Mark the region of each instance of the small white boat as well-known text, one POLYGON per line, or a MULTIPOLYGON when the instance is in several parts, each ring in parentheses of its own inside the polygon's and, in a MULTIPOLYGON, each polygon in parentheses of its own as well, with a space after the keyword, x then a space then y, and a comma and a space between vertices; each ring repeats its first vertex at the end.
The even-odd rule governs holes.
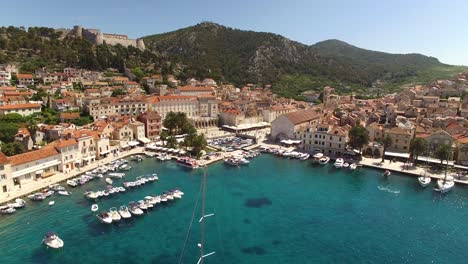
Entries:
POLYGON ((343 163, 343 167, 345 168, 349 168, 350 164, 349 166, 349 163, 345 163, 347 162, 343 163))
POLYGON ((356 163, 352 163, 349 167, 351 170, 355 170, 357 168, 357 164, 356 163))
POLYGON ((139 208, 138 204, 134 203, 130 203, 130 207, 129 210, 133 215, 137 215, 138 216, 143 214, 144 213, 142 209, 139 208))
POLYGON ((2 210, 1 209, 1 213, 6 214, 12 214, 17 211, 16 210, 16 209, 12 207, 7 207, 9 208, 6 208, 2 210))
POLYGON ((100 221, 101 222, 107 224, 111 224, 113 220, 112 219, 111 215, 107 212, 106 211, 102 211, 96 216, 100 221))
POLYGON ((143 200, 139 200, 141 201, 138 201, 138 207, 143 210, 147 210, 148 208, 146 204, 143 200))
POLYGON ((166 193, 165 193, 167 200, 174 200, 174 198, 172 194, 173 193, 168 192, 166 193))
POLYGON ((109 173, 109 176, 115 178, 123 178, 125 175, 125 173, 109 173))
POLYGON ((418 181, 421 187, 425 188, 426 187, 431 183, 431 177, 427 176, 420 176, 422 177, 418 177, 418 181))
POLYGON ((131 218, 131 215, 129 210, 128 207, 124 206, 120 206, 119 211, 118 211, 122 218, 125 219, 131 218))
POLYGON ((109 209, 109 213, 111 217, 113 222, 116 222, 121 220, 121 216, 117 210, 117 208, 113 207, 109 209))
POLYGON ((47 204, 50 206, 54 205, 55 203, 55 201, 51 201, 47 204))
POLYGON ((331 159, 327 156, 323 156, 323 157, 319 159, 319 164, 323 165, 327 164, 330 160, 331 159))
POLYGON ((48 232, 42 241, 42 243, 51 248, 56 249, 61 248, 64 246, 64 242, 59 238, 55 232, 48 232))
POLYGON ((78 185, 76 181, 74 180, 67 180, 67 184, 72 187, 76 187, 78 185))
POLYGON ((437 182, 437 186, 438 188, 434 190, 441 192, 441 193, 445 193, 449 191, 454 187, 455 183, 452 177, 448 177, 445 179, 439 179, 437 182))
POLYGON ((148 200, 144 201, 144 202, 148 209, 152 208, 155 206, 149 201, 148 200))
POLYGON ((15 203, 9 204, 8 203, 8 207, 18 209, 18 208, 22 208, 26 206, 26 202, 22 199, 19 198, 15 199, 15 203))
POLYGON ((342 158, 337 158, 334 164, 335 168, 339 168, 343 167, 344 161, 342 158))
POLYGON ((111 184, 113 183, 112 179, 108 178, 105 179, 106 183, 111 184))
POLYGON ((91 211, 94 212, 98 211, 99 207, 98 208, 98 204, 93 204, 91 207, 91 211))
POLYGON ((388 170, 386 170, 383 175, 387 177, 391 175, 391 172, 388 170))
POLYGON ((88 199, 96 199, 101 196, 97 194, 99 193, 94 192, 90 191, 89 192, 85 192, 84 196, 85 195, 88 199))
POLYGON ((172 196, 177 199, 183 198, 182 197, 180 194, 180 193, 174 191, 173 193, 172 191, 172 196))
POLYGON ((69 196, 71 194, 67 191, 63 190, 59 191, 58 190, 58 194, 65 196, 69 196))

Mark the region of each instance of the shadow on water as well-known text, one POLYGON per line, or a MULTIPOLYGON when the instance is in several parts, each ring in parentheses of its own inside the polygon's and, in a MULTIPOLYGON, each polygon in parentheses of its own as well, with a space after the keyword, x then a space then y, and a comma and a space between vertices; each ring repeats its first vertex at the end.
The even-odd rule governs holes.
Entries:
POLYGON ((250 224, 251 222, 249 219, 245 218, 244 218, 243 222, 246 224, 250 224))
POLYGON ((235 196, 241 196, 244 194, 242 192, 238 191, 236 192, 232 192, 232 195, 235 196))
POLYGON ((47 248, 46 246, 40 245, 42 246, 37 248, 32 252, 31 259, 31 263, 51 263, 51 262, 54 257, 55 256, 59 256, 63 253, 63 249, 57 249, 59 250, 47 248))
POLYGON ((259 246, 254 246, 252 247, 248 247, 244 248, 243 247, 241 251, 245 254, 256 255, 264 255, 266 252, 267 251, 263 248, 259 246))
MULTIPOLYGON (((157 256, 152 258, 150 262, 151 263, 177 263, 178 259, 178 257, 169 255, 170 254, 161 254, 157 256)), ((124 263, 123 261, 122 263, 124 263)))
POLYGON ((279 245, 281 244, 281 241, 279 240, 273 240, 272 243, 272 245, 276 245, 274 246, 279 245))
POLYGON ((264 206, 271 205, 272 203, 273 202, 269 199, 265 197, 261 197, 263 198, 256 198, 246 199, 245 203, 243 204, 247 207, 252 208, 260 208, 264 206))

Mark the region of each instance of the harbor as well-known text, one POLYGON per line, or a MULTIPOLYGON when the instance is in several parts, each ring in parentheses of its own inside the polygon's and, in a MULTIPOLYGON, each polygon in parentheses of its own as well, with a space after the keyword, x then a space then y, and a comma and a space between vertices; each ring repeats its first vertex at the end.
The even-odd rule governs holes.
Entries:
MULTIPOLYGON (((333 262, 345 255, 349 261, 365 258, 377 262, 383 258, 396 262, 429 262, 435 258, 431 252, 441 250, 438 260, 457 264, 464 252, 463 245, 468 227, 463 221, 467 215, 463 208, 468 192, 465 188, 456 188, 448 195, 441 195, 428 188, 422 190, 415 179, 395 172, 389 177, 384 177, 380 169, 361 167, 354 171, 335 168, 332 162, 325 165, 314 165, 308 160, 281 158, 267 153, 253 158, 248 166, 231 166, 219 161, 207 167, 207 187, 206 210, 216 214, 207 220, 206 236, 210 250, 217 251, 209 260, 214 263, 240 263, 247 257, 256 263, 300 262, 303 257, 317 262, 333 262), (329 248, 333 241, 340 241, 350 246, 341 248, 340 254, 329 248), (300 258, 286 252, 308 252, 300 258), (367 240, 365 250, 358 242, 367 240), (349 229, 355 231, 351 237, 349 229), (416 244, 410 241, 423 241, 416 244)), ((176 263, 182 247, 202 179, 203 169, 190 169, 179 165, 174 161, 160 162, 148 157, 139 162, 130 160, 129 164, 133 167, 122 179, 116 179, 115 186, 119 186, 125 181, 134 181, 143 174, 156 173, 159 179, 156 184, 146 184, 133 191, 128 191, 96 202, 85 198, 82 194, 87 190, 103 190, 107 184, 104 180, 94 180, 81 187, 74 187, 70 196, 54 196, 55 205, 51 206, 44 202, 29 202, 24 210, 18 210, 15 214, 0 217, 0 226, 2 234, 0 262, 5 263, 50 263, 93 262, 102 258, 115 262, 164 263, 176 263), (122 206, 172 189, 176 186, 184 192, 184 198, 164 206, 156 206, 140 217, 133 217, 110 224, 103 224, 95 216, 99 211, 122 206), (64 247, 58 250, 46 249, 41 243, 43 235, 54 230, 64 242, 64 247), (95 202, 101 210, 93 213, 90 209, 95 202)), ((183 264, 197 258, 197 236, 189 238, 183 264)), ((194 225, 192 232, 199 233, 199 227, 194 225)))

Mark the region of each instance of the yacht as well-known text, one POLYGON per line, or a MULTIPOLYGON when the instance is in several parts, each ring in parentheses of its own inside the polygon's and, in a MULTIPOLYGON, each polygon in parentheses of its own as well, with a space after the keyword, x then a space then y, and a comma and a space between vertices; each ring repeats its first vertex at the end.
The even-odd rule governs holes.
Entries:
POLYGON ((355 170, 357 168, 357 164, 356 163, 352 163, 349 167, 351 170, 355 170))
POLYGON ((42 243, 51 248, 56 249, 62 248, 64 246, 64 242, 59 238, 55 232, 48 232, 42 241, 42 243))
POLYGON ((199 167, 199 166, 196 161, 197 160, 192 159, 188 157, 181 157, 183 158, 178 158, 176 162, 178 163, 176 164, 194 169, 199 167))
POLYGON ((128 207, 124 206, 120 206, 119 211, 118 211, 122 218, 125 219, 131 218, 131 215, 129 211, 128 207))
POLYGON ((339 168, 343 167, 344 161, 342 158, 337 158, 334 164, 335 168, 339 168))
POLYGON ((69 192, 64 190, 60 190, 59 192, 58 190, 58 194, 65 196, 69 196, 71 194, 69 192))
POLYGON ((100 196, 97 192, 87 191, 89 192, 85 192, 84 195, 89 199, 96 199, 100 197, 100 196))
POLYGON ((36 194, 29 195, 28 198, 34 201, 41 201, 45 199, 47 197, 42 193, 34 193, 36 194))
POLYGON ((426 187, 431 183, 431 177, 430 177, 425 174, 422 176, 418 177, 418 181, 421 186, 421 187, 425 188, 426 187))
POLYGON ((449 191, 454 187, 455 183, 452 177, 447 177, 443 179, 439 179, 437 182, 437 186, 438 188, 434 190, 441 192, 441 193, 445 193, 449 191))
POLYGON ((74 180, 67 180, 67 184, 71 187, 76 187, 78 185, 76 181, 74 180))
POLYGON ((324 157, 320 158, 318 162, 319 162, 319 164, 323 165, 327 164, 330 160, 331 159, 327 156, 322 156, 324 157))
POLYGON ((111 224, 113 220, 110 214, 106 211, 101 211, 97 216, 97 217, 100 221, 101 222, 107 224, 111 224))
POLYGON ((93 204, 91 207, 91 211, 94 212, 98 211, 98 204, 93 204))
POLYGON ((113 207, 109 209, 109 214, 111 217, 113 222, 116 222, 121 220, 121 216, 117 210, 117 208, 113 207))
POLYGON ((236 166, 240 165, 239 164, 237 160, 237 159, 231 157, 231 158, 224 159, 224 162, 229 165, 236 166))
POLYGON ((139 208, 138 204, 133 202, 130 203, 130 209, 129 207, 130 212, 134 215, 142 215, 144 213, 141 208, 139 208))
POLYGON ((150 196, 146 196, 144 199, 149 202, 149 203, 153 205, 157 204, 157 202, 156 197, 150 196))

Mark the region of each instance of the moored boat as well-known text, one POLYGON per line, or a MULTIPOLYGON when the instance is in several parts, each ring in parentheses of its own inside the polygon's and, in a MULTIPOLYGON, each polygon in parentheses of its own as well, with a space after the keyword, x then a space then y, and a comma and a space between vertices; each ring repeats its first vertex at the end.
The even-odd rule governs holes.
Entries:
POLYGON ((137 203, 133 202, 132 202, 128 205, 130 205, 129 211, 134 215, 137 215, 138 216, 143 214, 144 213, 142 209, 140 209, 137 203))
POLYGON ((93 204, 91 207, 91 211, 94 212, 98 211, 99 207, 98 208, 98 204, 93 204))
POLYGON ((437 188, 434 190, 441 192, 441 193, 445 193, 449 191, 454 187, 455 183, 453 177, 448 176, 443 179, 439 179, 437 182, 437 188))
POLYGON ((113 207, 109 209, 109 214, 111 217, 113 222, 116 222, 121 220, 121 216, 117 210, 117 208, 113 207))
POLYGON ((102 211, 96 216, 100 221, 101 222, 107 224, 111 224, 113 220, 110 214, 106 211, 102 211))
POLYGON ((331 159, 327 156, 322 156, 324 157, 320 158, 318 162, 319 162, 319 164, 323 165, 327 164, 330 160, 331 159))
POLYGON ((108 178, 105 179, 106 183, 111 184, 113 183, 112 179, 108 178))
POLYGON ((357 164, 356 163, 352 163, 349 167, 351 170, 355 170, 357 168, 357 164))
POLYGON ((391 175, 391 171, 387 170, 386 170, 383 175, 387 177, 391 175))
POLYGON ((427 176, 420 176, 422 177, 418 177, 418 181, 421 187, 425 188, 426 187, 431 183, 431 177, 427 176))
POLYGON ((339 168, 343 167, 344 161, 342 158, 337 158, 334 164, 335 168, 339 168))
POLYGON ((64 243, 58 236, 55 232, 48 232, 42 241, 42 243, 51 248, 55 249, 62 248, 64 245, 64 243))
POLYGON ((196 160, 192 159, 188 157, 181 157, 183 158, 178 158, 176 162, 180 165, 186 167, 193 168, 191 169, 199 168, 199 166, 196 160))
POLYGON ((118 211, 122 218, 125 219, 131 218, 131 215, 129 210, 128 207, 124 206, 120 206, 119 211, 118 211))

